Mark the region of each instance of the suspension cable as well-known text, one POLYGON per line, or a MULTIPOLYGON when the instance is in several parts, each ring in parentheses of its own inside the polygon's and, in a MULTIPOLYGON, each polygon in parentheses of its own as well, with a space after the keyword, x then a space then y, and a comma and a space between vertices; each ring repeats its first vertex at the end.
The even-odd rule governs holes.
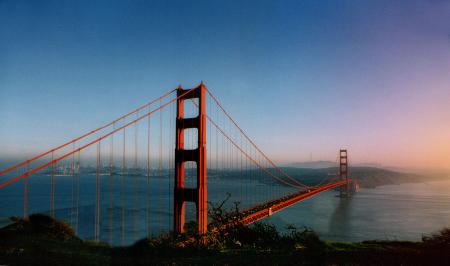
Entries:
POLYGON ((179 99, 192 92, 196 88, 194 88, 187 91, 175 98, 169 101, 153 110, 148 112, 134 120, 133 120, 126 124, 86 144, 71 152, 69 152, 59 157, 37 167, 32 170, 8 180, 0 184, 0 188, 3 188, 25 177, 29 176, 34 173, 62 160, 76 152, 81 151, 94 144, 102 140, 127 127, 160 110, 179 99))
POLYGON ((154 100, 145 104, 130 112, 113 121, 93 130, 84 134, 83 135, 63 144, 57 147, 47 151, 30 159, 24 161, 20 163, 1 171, 0 170, 0 175, 2 175, 20 167, 30 163, 43 157, 51 153, 61 149, 67 146, 95 133, 112 125, 121 120, 126 118, 131 115, 151 105, 160 100, 165 98, 175 91, 177 91, 174 89, 165 93, 165 94, 154 100))
POLYGON ((266 160, 278 171, 283 175, 297 184, 298 185, 308 188, 311 187, 307 185, 300 182, 294 178, 292 177, 279 167, 260 149, 258 147, 243 130, 229 114, 223 107, 215 96, 206 88, 207 93, 208 93, 222 111, 230 120, 241 133, 266 160))
MULTIPOLYGON (((206 115, 207 119, 228 139, 231 141, 234 146, 235 146, 259 167, 271 176, 283 183, 293 187, 298 188, 297 189, 301 187, 305 188, 309 188, 311 187, 300 182, 293 178, 288 175, 272 162, 251 140, 236 123, 223 108, 220 104, 208 90, 207 90, 210 95, 216 102, 220 108, 232 122, 246 138, 263 156, 272 165, 280 172, 291 180, 297 184, 293 185, 277 177, 271 173, 263 167, 255 160, 239 147, 222 129, 212 120, 210 116, 206 115)), ((193 100, 192 102, 199 107, 193 100)))
POLYGON ((225 138, 226 138, 250 160, 261 169, 269 175, 280 182, 292 187, 297 188, 295 189, 300 189, 301 187, 294 185, 272 174, 271 172, 264 168, 253 158, 238 145, 232 139, 232 138, 227 135, 222 128, 218 125, 208 116, 206 116, 209 121, 219 130, 225 138))

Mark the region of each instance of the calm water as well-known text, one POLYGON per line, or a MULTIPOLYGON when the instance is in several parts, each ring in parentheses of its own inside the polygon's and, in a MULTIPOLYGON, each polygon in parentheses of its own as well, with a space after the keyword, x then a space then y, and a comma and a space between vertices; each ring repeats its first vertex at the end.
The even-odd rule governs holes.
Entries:
MULTIPOLYGON (((423 234, 427 234, 450 225, 450 181, 382 186, 374 189, 363 189, 349 199, 337 198, 337 191, 328 191, 289 208, 265 220, 274 224, 281 230, 285 230, 286 226, 291 224, 300 228, 306 226, 318 232, 324 240, 356 241, 377 239, 419 240, 423 234)), ((113 182, 108 183, 109 177, 103 176, 101 180, 102 185, 101 210, 101 228, 100 239, 115 244, 129 244, 145 236, 147 232, 154 234, 170 230, 172 223, 172 180, 163 176, 150 178, 148 183, 146 178, 137 176, 123 180, 117 176, 113 178, 113 182)), ((56 217, 68 221, 83 238, 92 239, 94 234, 95 192, 95 176, 85 175, 80 178, 80 198, 76 198, 72 189, 72 177, 57 177, 56 188, 55 208, 56 217)), ((253 180, 241 181, 234 179, 221 179, 210 177, 208 188, 210 201, 217 202, 226 197, 226 192, 230 192, 234 197, 229 202, 240 200, 257 202, 264 199, 265 191, 284 193, 293 191, 283 187, 270 185, 253 180)), ((29 213, 49 213, 49 202, 50 180, 48 176, 33 176, 29 183, 29 213)), ((3 203, 0 212, 0 222, 6 223, 6 217, 23 214, 23 183, 14 185, 0 191, 0 199, 3 203)), ((192 205, 188 207, 187 212, 188 219, 194 215, 192 205)))
POLYGON ((318 196, 291 207, 287 210, 267 219, 281 228, 289 224, 297 226, 307 226, 317 231, 323 239, 346 241, 359 241, 371 239, 408 240, 420 240, 422 235, 434 232, 444 227, 450 226, 450 181, 441 181, 425 183, 408 183, 400 185, 393 185, 381 186, 374 189, 363 189, 349 199, 334 198, 335 192, 325 192, 318 196))

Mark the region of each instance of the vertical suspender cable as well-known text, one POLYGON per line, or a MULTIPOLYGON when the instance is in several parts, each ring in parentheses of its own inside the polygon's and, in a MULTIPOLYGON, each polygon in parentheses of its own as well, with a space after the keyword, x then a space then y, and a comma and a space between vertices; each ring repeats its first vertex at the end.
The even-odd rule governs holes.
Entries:
MULTIPOLYGON (((109 230, 109 242, 112 246, 113 242, 113 217, 114 211, 113 207, 114 207, 113 203, 114 179, 113 174, 114 176, 114 133, 111 137, 110 142, 109 173, 108 182, 109 180, 109 187, 108 191, 109 197, 108 216, 109 230)), ((115 121, 112 126, 113 130, 115 129, 115 121)))
POLYGON ((95 216, 95 228, 94 226, 95 241, 99 241, 100 229, 100 178, 100 156, 101 150, 100 142, 101 144, 100 140, 97 144, 97 150, 96 171, 96 195, 95 216))
MULTIPOLYGON (((171 209, 173 205, 172 200, 173 196, 172 185, 172 178, 175 178, 174 167, 175 169, 175 158, 174 154, 175 148, 175 141, 168 141, 169 154, 168 173, 169 171, 168 194, 169 192, 168 210, 172 210, 171 209)), ((168 134, 169 138, 167 139, 171 140, 171 139, 175 140, 175 134, 174 136, 173 134, 174 138, 170 138, 175 131, 175 106, 173 103, 170 108, 169 123, 169 130, 168 134)), ((171 211, 169 211, 168 220, 169 230, 170 232, 170 228, 173 228, 173 215, 171 215, 171 211)))
MULTIPOLYGON (((75 212, 74 214, 75 208, 75 191, 76 187, 75 174, 75 154, 74 152, 72 156, 71 169, 72 182, 71 193, 71 206, 70 219, 70 223, 73 227, 75 223, 75 212)), ((72 152, 76 151, 75 150, 75 143, 73 143, 72 146, 72 152)))
MULTIPOLYGON (((243 168, 242 153, 239 153, 240 172, 239 172, 240 192, 240 201, 243 202, 243 179, 243 168)), ((242 148, 242 135, 240 135, 240 145, 242 148)))
POLYGON ((149 226, 149 221, 150 195, 150 168, 151 164, 150 159, 151 136, 151 123, 150 116, 148 116, 147 121, 148 125, 147 126, 147 176, 146 197, 146 220, 145 218, 146 226, 146 236, 150 238, 151 232, 149 226))
POLYGON ((78 155, 77 162, 78 160, 77 167, 76 188, 75 195, 76 202, 75 207, 76 205, 75 220, 75 225, 74 227, 76 235, 78 232, 79 212, 79 208, 80 200, 79 201, 80 193, 80 175, 81 171, 80 162, 80 151, 78 151, 78 155))
MULTIPOLYGON (((219 143, 218 139, 219 133, 216 127, 215 129, 216 135, 215 139, 215 143, 216 159, 216 166, 217 180, 219 176, 219 143)), ((216 112, 216 120, 217 118, 217 110, 216 112)), ((209 123, 211 124, 210 121, 209 123)))
MULTIPOLYGON (((29 179, 27 176, 24 181, 24 197, 23 216, 26 219, 28 219, 28 192, 29 188, 28 187, 29 179)), ((30 167, 29 162, 27 165, 26 171, 28 172, 30 167)))
MULTIPOLYGON (((135 127, 134 142, 135 147, 134 152, 134 168, 137 175, 138 165, 137 161, 138 153, 138 123, 135 123, 135 127)), ((139 116, 139 112, 137 112, 136 115, 137 115, 136 118, 140 117, 139 116)))
POLYGON ((55 218, 55 211, 54 209, 55 205, 54 200, 55 202, 55 187, 54 172, 55 168, 53 160, 54 158, 54 152, 52 152, 51 155, 52 164, 51 165, 51 190, 50 209, 51 217, 55 218))
POLYGON ((121 244, 124 245, 125 237, 125 198, 124 200, 125 194, 125 187, 124 189, 125 184, 126 166, 126 130, 124 127, 123 132, 123 148, 122 161, 122 165, 121 188, 121 244))
MULTIPOLYGON (((159 161, 158 165, 159 175, 159 180, 162 181, 163 180, 162 165, 162 148, 163 136, 162 123, 163 117, 162 110, 160 110, 159 123, 160 126, 159 131, 160 138, 159 149, 159 161)), ((158 189, 160 194, 157 198, 161 198, 160 197, 162 194, 161 181, 160 184, 158 185, 158 189)), ((159 212, 159 213, 163 213, 161 211, 162 208, 161 203, 158 199, 158 203, 157 204, 160 211, 159 212)), ((159 222, 158 220, 158 233, 162 232, 161 231, 161 227, 159 226, 163 226, 160 224, 161 218, 159 222)), ((160 107, 162 103, 160 100, 160 107)))
MULTIPOLYGON (((138 123, 135 123, 134 140, 134 175, 132 179, 132 189, 133 207, 132 211, 133 219, 133 234, 134 238, 133 240, 137 239, 138 235, 137 234, 137 223, 139 211, 139 185, 138 187, 140 174, 138 170, 138 164, 137 160, 138 154, 138 123)), ((139 116, 139 112, 136 113, 136 118, 140 117, 139 116)))

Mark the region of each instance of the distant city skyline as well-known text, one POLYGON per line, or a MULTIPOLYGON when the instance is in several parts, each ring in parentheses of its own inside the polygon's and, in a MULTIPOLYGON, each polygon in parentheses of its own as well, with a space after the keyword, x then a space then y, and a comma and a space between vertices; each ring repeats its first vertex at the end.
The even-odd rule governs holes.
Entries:
POLYGON ((0 5, 0 156, 2 160, 36 154, 65 142, 119 116, 181 84, 186 88, 193 87, 203 80, 253 140, 272 158, 281 164, 313 160, 334 160, 339 148, 347 148, 353 164, 372 163, 385 166, 415 169, 428 168, 450 169, 450 1, 427 0, 327 1, 60 1, 3 0, 0 5))

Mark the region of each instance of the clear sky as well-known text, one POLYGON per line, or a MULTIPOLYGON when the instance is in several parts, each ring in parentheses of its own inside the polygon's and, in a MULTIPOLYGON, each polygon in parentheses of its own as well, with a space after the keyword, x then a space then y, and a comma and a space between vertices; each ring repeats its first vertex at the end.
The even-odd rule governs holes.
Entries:
POLYGON ((450 169, 450 0, 384 0, 362 1, 347 0, 249 1, 70 1, 0 0, 0 154, 4 157, 31 151, 37 153, 70 139, 118 116, 180 84, 190 88, 203 79, 235 118, 263 149, 280 163, 313 159, 334 160, 337 148, 348 147, 353 162, 365 163, 370 162, 390 166, 423 168, 434 167, 450 169))

